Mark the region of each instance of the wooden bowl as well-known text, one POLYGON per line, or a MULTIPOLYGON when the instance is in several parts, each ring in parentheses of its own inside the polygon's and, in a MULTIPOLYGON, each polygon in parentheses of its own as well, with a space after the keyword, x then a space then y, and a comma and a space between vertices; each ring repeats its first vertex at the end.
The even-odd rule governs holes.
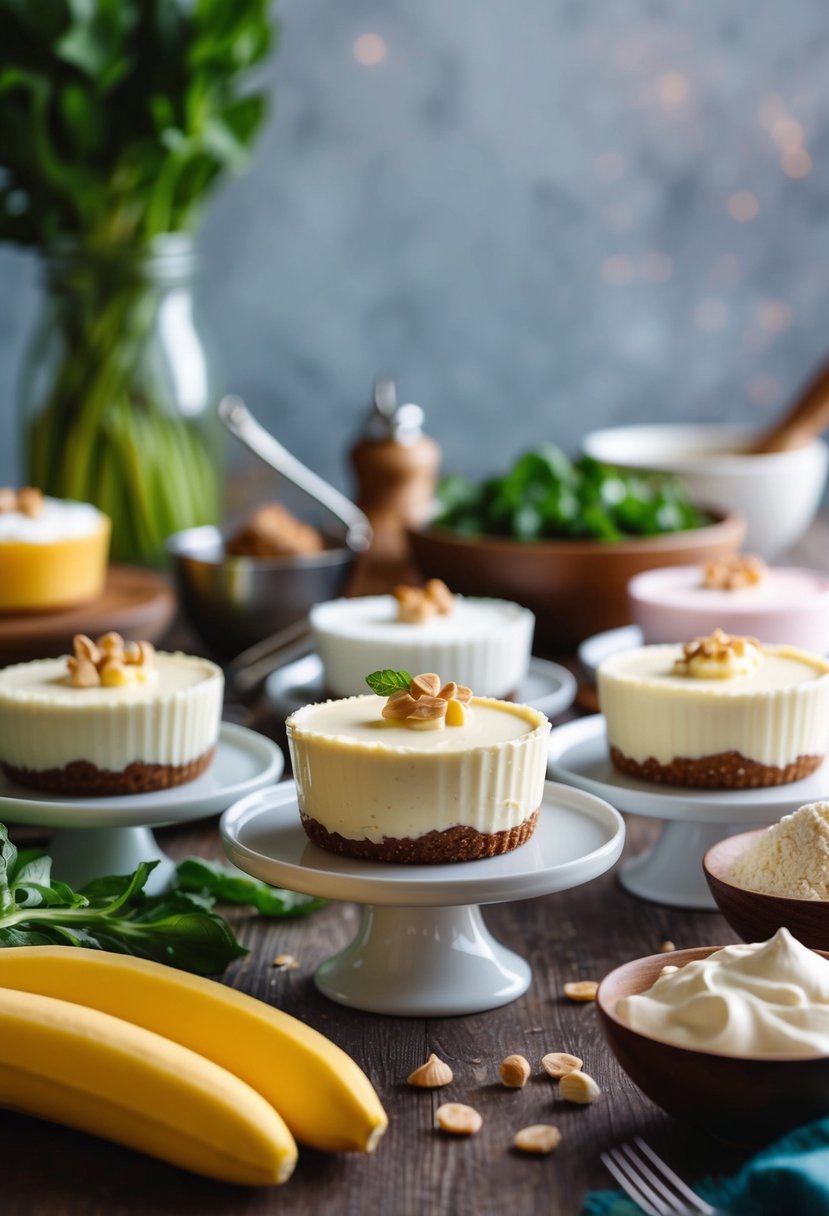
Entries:
POLYGON ((631 622, 626 586, 631 576, 652 567, 700 563, 739 549, 746 528, 742 516, 729 514, 702 528, 614 542, 558 539, 524 542, 499 537, 467 538, 437 527, 407 533, 414 557, 424 577, 442 578, 454 592, 514 600, 531 609, 536 617, 536 644, 549 649, 569 649, 593 634, 631 622))
POLYGON ((763 828, 726 838, 710 848, 703 859, 703 867, 708 885, 720 911, 733 929, 745 942, 765 941, 783 925, 801 942, 812 949, 829 950, 829 902, 776 896, 745 889, 729 882, 727 876, 736 857, 768 829, 763 828))
POLYGON ((649 1038, 625 1026, 614 1014, 619 998, 645 991, 653 984, 666 964, 680 966, 709 955, 722 947, 709 946, 648 956, 620 966, 602 980, 597 996, 600 1024, 610 1047, 626 1074, 655 1104, 679 1119, 725 1135, 731 1139, 764 1140, 829 1113, 829 1056, 807 1059, 775 1058, 758 1060, 731 1057, 712 1052, 670 1045, 649 1038))

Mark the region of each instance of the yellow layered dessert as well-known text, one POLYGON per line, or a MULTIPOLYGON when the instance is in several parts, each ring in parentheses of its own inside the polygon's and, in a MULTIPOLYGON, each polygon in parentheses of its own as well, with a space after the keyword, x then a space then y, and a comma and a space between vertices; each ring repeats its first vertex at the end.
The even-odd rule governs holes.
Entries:
POLYGON ((829 661, 793 647, 764 645, 717 631, 712 635, 683 644, 646 646, 611 656, 600 665, 597 676, 600 707, 605 717, 612 761, 621 770, 643 779, 672 785, 742 788, 777 785, 799 780, 820 767, 829 744, 829 661))
POLYGON ((90 504, 45 498, 37 490, 0 488, 0 612, 49 611, 90 602, 100 596, 104 588, 110 536, 110 520, 90 504))
POLYGON ((525 842, 534 830, 544 788, 549 721, 532 707, 470 695, 470 691, 427 672, 390 696, 363 695, 306 706, 291 715, 286 724, 301 816, 306 832, 316 844, 333 852, 385 861, 427 863, 466 861, 505 852, 525 842))
POLYGON ((224 682, 221 669, 208 660, 177 653, 155 653, 149 643, 124 643, 118 634, 109 634, 95 642, 81 634, 75 639, 73 656, 12 665, 0 671, 0 766, 12 781, 34 788, 74 796, 95 796, 138 793, 180 785, 195 778, 209 766, 218 739, 224 682))

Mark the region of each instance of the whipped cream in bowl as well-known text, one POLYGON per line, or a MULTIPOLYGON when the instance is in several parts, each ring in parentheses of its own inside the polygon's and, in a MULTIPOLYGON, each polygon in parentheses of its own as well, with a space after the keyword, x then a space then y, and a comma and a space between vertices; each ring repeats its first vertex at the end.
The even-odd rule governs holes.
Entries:
POLYGON ((829 1114, 829 955, 804 947, 783 927, 769 941, 681 950, 640 958, 616 968, 600 984, 597 1001, 600 1024, 609 1045, 627 1075, 658 1105, 676 1117, 736 1139, 768 1139, 788 1129, 829 1114))

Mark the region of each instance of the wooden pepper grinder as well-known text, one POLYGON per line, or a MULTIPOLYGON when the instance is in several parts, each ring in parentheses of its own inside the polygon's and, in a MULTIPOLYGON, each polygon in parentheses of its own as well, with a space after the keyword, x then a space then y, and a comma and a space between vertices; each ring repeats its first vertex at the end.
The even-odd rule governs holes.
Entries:
POLYGON ((440 446, 422 431, 424 415, 420 406, 410 403, 398 405, 395 382, 387 377, 375 380, 371 411, 364 432, 349 454, 357 479, 357 503, 369 518, 373 529, 373 541, 365 560, 359 581, 361 593, 389 591, 397 583, 415 579, 405 529, 421 527, 428 519, 433 503, 441 454, 440 446))

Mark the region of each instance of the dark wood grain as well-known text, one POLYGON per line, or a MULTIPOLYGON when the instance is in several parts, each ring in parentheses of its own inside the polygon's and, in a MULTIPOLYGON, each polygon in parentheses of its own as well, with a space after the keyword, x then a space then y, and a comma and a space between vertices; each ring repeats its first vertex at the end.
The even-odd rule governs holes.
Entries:
MULTIPOLYGON (((226 981, 303 1019, 351 1053, 370 1075, 390 1115, 390 1129, 374 1155, 368 1158, 326 1155, 302 1149, 296 1175, 283 1188, 248 1191, 204 1180, 111 1144, 10 1112, 0 1112, 3 1159, 0 1210, 4 1216, 521 1216, 576 1216, 586 1189, 611 1186, 598 1154, 614 1143, 640 1133, 691 1181, 707 1173, 732 1172, 752 1151, 747 1146, 693 1130, 661 1113, 625 1076, 602 1036, 595 1004, 573 1004, 562 997, 565 981, 600 978, 623 962, 656 952, 667 938, 680 948, 721 944, 737 940, 720 914, 683 911, 640 901, 620 888, 612 873, 574 890, 488 909, 485 916, 496 937, 529 959, 535 978, 526 996, 504 1008, 476 1016, 434 1020, 389 1018, 352 1011, 325 1000, 312 985, 315 966, 351 939, 358 921, 355 907, 335 903, 306 920, 269 923, 236 911, 229 913, 251 954, 228 970, 226 981), (540 1072, 540 1058, 551 1050, 579 1054, 603 1090, 600 1100, 586 1108, 560 1102, 557 1085, 540 1072), (484 1114, 483 1130, 469 1140, 454 1140, 433 1129, 434 1109, 447 1098, 469 1102, 484 1114), (563 1132, 560 1147, 547 1158, 518 1156, 510 1147, 515 1130, 532 1122, 555 1122, 563 1132), (451 1086, 436 1092, 409 1089, 404 1079, 433 1050, 450 1063, 456 1076, 451 1086), (526 1055, 536 1071, 523 1091, 505 1090, 498 1081, 498 1062, 512 1051, 526 1055), (281 951, 293 954, 301 964, 295 972, 274 969, 273 960, 281 951)), ((190 854, 218 857, 221 851, 215 819, 159 831, 162 847, 177 859, 190 854)), ((660 827, 654 821, 628 816, 627 856, 645 849, 660 827)), ((259 712, 247 720, 274 737, 280 737, 281 723, 259 712)), ((826 527, 814 550, 812 564, 827 564, 826 527)), ((237 721, 245 711, 232 707, 237 721)))

